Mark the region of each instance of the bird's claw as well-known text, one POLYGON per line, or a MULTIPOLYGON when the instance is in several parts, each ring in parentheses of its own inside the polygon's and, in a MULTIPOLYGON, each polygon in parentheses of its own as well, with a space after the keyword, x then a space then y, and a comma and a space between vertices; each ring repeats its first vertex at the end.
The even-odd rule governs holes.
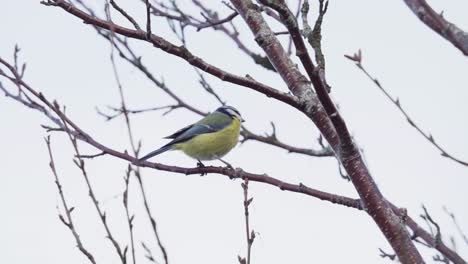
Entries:
MULTIPOLYGON (((205 168, 206 166, 200 161, 198 161, 197 164, 197 168, 205 168)), ((207 173, 205 172, 203 172, 199 175, 202 176, 207 175, 207 173)))
POLYGON ((234 170, 234 168, 231 164, 227 162, 222 159, 220 159, 218 160, 225 164, 228 169, 234 170))

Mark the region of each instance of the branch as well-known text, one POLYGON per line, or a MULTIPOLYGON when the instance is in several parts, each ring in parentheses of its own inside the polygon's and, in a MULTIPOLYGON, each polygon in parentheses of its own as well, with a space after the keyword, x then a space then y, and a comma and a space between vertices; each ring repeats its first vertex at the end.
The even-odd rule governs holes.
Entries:
POLYGON ((388 258, 393 261, 396 259, 396 254, 391 254, 387 253, 383 250, 380 248, 379 247, 380 255, 383 258, 388 258))
POLYGON ((125 187, 123 195, 123 199, 122 199, 125 210, 127 223, 128 225, 130 237, 131 249, 133 264, 135 264, 136 263, 135 252, 134 233, 133 228, 133 222, 135 215, 130 215, 128 203, 129 190, 129 186, 131 174, 131 169, 130 165, 129 165, 126 171, 126 173, 124 177, 125 187))
POLYGON ((446 214, 449 215, 452 220, 452 221, 455 226, 457 230, 457 231, 465 243, 468 245, 468 237, 463 231, 456 218, 454 213, 449 211, 444 205, 443 209, 446 214))
MULTIPOLYGON (((262 55, 256 53, 248 48, 240 39, 240 34, 237 29, 235 25, 231 23, 232 30, 228 29, 225 25, 221 24, 214 26, 214 30, 219 30, 227 36, 236 44, 238 48, 253 59, 255 63, 269 70, 276 72, 276 70, 271 63, 268 58, 262 55)), ((210 9, 198 0, 192 0, 193 3, 202 10, 202 12, 206 14, 211 20, 215 20, 219 19, 217 13, 210 9)), ((268 9, 270 12, 272 11, 268 9)))
POLYGON ((185 60, 192 65, 224 81, 230 82, 238 85, 250 88, 265 95, 276 99, 297 108, 299 107, 299 102, 293 97, 286 93, 281 92, 273 88, 262 83, 258 82, 251 78, 243 77, 232 74, 225 71, 204 61, 204 60, 192 54, 188 49, 183 46, 177 46, 156 35, 152 34, 148 38, 147 32, 139 30, 134 30, 120 26, 108 21, 103 20, 88 14, 77 8, 71 4, 62 0, 49 0, 46 2, 42 2, 47 5, 60 7, 65 11, 83 20, 86 24, 90 24, 107 30, 111 30, 116 33, 131 38, 147 41, 151 43, 156 47, 168 53, 181 58, 185 60))
MULTIPOLYGON (((412 238, 415 242, 417 238, 421 238, 429 245, 430 245, 452 261, 453 263, 458 264, 466 264, 467 262, 459 255, 454 251, 442 242, 444 241, 440 241, 437 244, 434 236, 426 231, 421 227, 410 217, 405 217, 405 224, 413 231, 412 238)), ((407 214, 401 212, 396 206, 392 205, 392 209, 398 213, 400 217, 407 214)))
POLYGON ((345 57, 353 61, 356 65, 376 86, 380 90, 397 108, 404 116, 409 124, 432 145, 440 151, 442 156, 456 162, 461 165, 468 166, 468 162, 463 161, 455 157, 449 153, 438 143, 436 141, 431 133, 425 133, 422 128, 420 128, 406 111, 404 110, 398 97, 395 99, 384 89, 381 83, 366 70, 362 63, 362 54, 360 50, 352 56, 346 54, 345 57))
POLYGON ((50 142, 50 135, 45 140, 47 147, 49 155, 50 161, 49 165, 51 169, 54 176, 56 185, 60 196, 63 208, 65 212, 65 216, 59 213, 59 217, 61 221, 71 232, 74 238, 78 248, 88 259, 91 263, 96 264, 94 257, 84 246, 74 224, 73 219, 71 213, 75 207, 70 208, 67 203, 65 197, 55 165, 50 142))
POLYGON ((247 253, 246 258, 243 258, 239 256, 238 257, 240 264, 250 264, 251 256, 251 250, 253 243, 255 239, 255 234, 254 229, 250 230, 249 215, 249 206, 253 200, 253 197, 251 198, 248 197, 248 179, 245 179, 243 183, 241 185, 243 189, 244 202, 243 203, 244 207, 245 225, 246 230, 247 248, 247 253))
MULTIPOLYGON (((116 252, 120 259, 122 264, 127 264, 126 258, 127 246, 123 250, 112 233, 109 226, 107 222, 107 216, 105 212, 100 208, 99 203, 92 186, 88 176, 88 173, 85 166, 85 162, 82 158, 79 150, 76 137, 73 136, 68 128, 68 122, 62 118, 66 115, 62 114, 61 118, 65 128, 65 131, 68 135, 71 142, 76 155, 74 160, 73 160, 75 164, 79 169, 85 181, 88 191, 89 196, 91 199, 98 214, 106 233, 106 236, 111 242, 116 251, 116 252)), ((59 109, 58 103, 56 108, 59 109)))
POLYGON ((207 23, 206 24, 197 26, 197 31, 199 31, 205 28, 218 26, 224 23, 232 21, 238 14, 239 13, 235 12, 223 19, 213 20, 203 13, 201 13, 203 16, 207 21, 207 23))
MULTIPOLYGON (((114 0, 110 0, 110 3, 115 10, 116 10, 123 16, 133 25, 136 30, 141 30, 141 28, 133 17, 131 16, 117 4, 114 0)), ((81 3, 83 2, 79 1, 80 4, 83 4, 81 3)))
POLYGON ((425 24, 434 31, 454 45, 457 48, 466 56, 468 56, 468 33, 457 27, 455 24, 451 23, 444 18, 442 12, 439 14, 434 10, 431 7, 425 0, 404 0, 404 1, 414 14, 425 24))
POLYGON ((270 60, 293 94, 300 98, 305 107, 301 110, 311 118, 334 150, 341 163, 346 170, 366 209, 393 248, 402 263, 425 263, 411 239, 407 231, 391 209, 389 204, 384 198, 369 172, 358 149, 354 143, 345 123, 328 94, 324 70, 314 66, 307 51, 294 15, 283 1, 260 0, 261 3, 269 6, 277 11, 290 32, 296 49, 296 53, 300 59, 315 89, 317 97, 313 92, 305 76, 300 73, 284 50, 277 38, 256 7, 250 0, 231 0, 231 2, 239 12, 254 35, 259 46, 263 48, 270 60), (332 127, 328 126, 331 121, 332 127))
MULTIPOLYGON (((332 149, 328 147, 318 150, 313 149, 296 147, 286 144, 281 141, 277 139, 275 129, 273 131, 271 135, 263 136, 255 134, 250 131, 246 128, 242 127, 241 135, 243 136, 241 143, 251 140, 255 140, 261 142, 281 148, 286 150, 290 153, 295 153, 302 154, 315 157, 327 157, 334 156, 334 153, 332 149)), ((272 125, 274 128, 273 122, 272 125)))
POLYGON ((322 35, 321 34, 321 28, 324 16, 327 11, 328 7, 328 1, 324 2, 324 0, 319 0, 319 14, 316 21, 313 31, 308 23, 307 17, 309 10, 309 5, 308 0, 305 0, 303 4, 301 9, 303 26, 304 27, 303 34, 307 39, 309 43, 315 51, 315 56, 317 64, 320 68, 325 69, 325 59, 322 51, 321 44, 322 35))
MULTIPOLYGON (((125 120, 125 122, 129 139, 133 154, 133 155, 138 158, 140 146, 136 147, 135 141, 133 135, 130 118, 127 111, 126 103, 123 89, 118 72, 114 57, 114 49, 115 45, 114 38, 114 32, 115 31, 111 30, 109 39, 111 46, 110 58, 113 71, 118 88, 120 98, 121 102, 121 107, 125 120)), ((169 264, 168 258, 167 251, 163 244, 158 231, 157 230, 157 223, 151 212, 141 175, 140 168, 133 169, 129 165, 129 171, 131 168, 135 173, 135 175, 138 180, 140 191, 142 195, 145 208, 148 217, 150 221, 151 225, 157 244, 163 255, 164 260, 166 264, 169 264)), ((147 14, 148 18, 147 23, 148 36, 151 36, 150 29, 151 29, 149 15, 150 17, 149 10, 148 0, 147 1, 147 14)), ((108 11, 107 16, 108 21, 112 23, 110 13, 108 11)))

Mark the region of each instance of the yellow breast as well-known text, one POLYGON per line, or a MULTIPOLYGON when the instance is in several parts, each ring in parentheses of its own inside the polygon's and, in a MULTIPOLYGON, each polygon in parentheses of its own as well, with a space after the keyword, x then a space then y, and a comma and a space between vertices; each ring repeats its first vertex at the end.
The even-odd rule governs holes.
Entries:
POLYGON ((238 141, 240 129, 240 121, 236 118, 234 118, 232 124, 225 128, 221 130, 216 132, 199 135, 185 142, 177 144, 175 147, 194 159, 203 160, 209 160, 218 159, 222 157, 235 147, 238 141))

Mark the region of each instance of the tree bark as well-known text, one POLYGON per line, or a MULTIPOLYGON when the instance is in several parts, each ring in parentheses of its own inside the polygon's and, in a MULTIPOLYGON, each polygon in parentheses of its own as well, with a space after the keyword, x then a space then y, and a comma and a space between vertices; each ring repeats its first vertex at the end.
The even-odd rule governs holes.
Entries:
MULTIPOLYGON (((302 106, 300 110, 308 116, 316 125, 334 150, 336 155, 349 175, 360 197, 366 211, 375 221, 393 248, 402 263, 425 263, 412 241, 402 221, 393 211, 390 205, 383 196, 371 176, 363 161, 358 149, 350 137, 340 137, 339 134, 349 134, 344 122, 338 127, 331 121, 331 117, 340 119, 339 113, 335 112, 329 115, 312 89, 310 82, 298 69, 288 56, 273 32, 263 18, 260 12, 260 8, 249 0, 231 0, 231 2, 250 28, 258 44, 264 51, 290 90, 298 99, 302 106)), ((318 83, 311 80, 314 85, 318 83)))

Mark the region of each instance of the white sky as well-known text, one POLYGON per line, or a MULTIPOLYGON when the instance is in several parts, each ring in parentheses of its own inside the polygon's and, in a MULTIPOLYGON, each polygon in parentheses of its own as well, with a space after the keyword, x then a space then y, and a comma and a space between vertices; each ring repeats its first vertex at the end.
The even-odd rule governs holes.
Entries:
MULTIPOLYGON (((468 60, 457 49, 419 22, 402 1, 368 1, 333 1, 325 18, 323 30, 328 79, 332 87, 332 94, 364 154, 374 178, 386 197, 399 206, 408 208, 410 215, 424 226, 418 217, 423 202, 441 225, 446 243, 451 235, 455 235, 461 255, 468 259, 468 249, 441 208, 445 205, 454 212, 463 228, 468 232, 467 191, 468 169, 444 158, 413 129, 381 93, 344 55, 363 49, 364 64, 391 94, 400 98, 401 103, 419 125, 433 134, 436 140, 455 156, 467 160, 468 60)), ((22 1, 4 0, 0 9, 0 56, 11 59, 15 43, 22 47, 21 59, 27 62, 26 82, 49 97, 66 105, 69 116, 99 141, 118 150, 130 148, 123 120, 105 121, 96 114, 95 107, 118 106, 119 98, 109 59, 109 45, 88 26, 59 9, 40 5, 38 1, 22 1)), ((70 233, 57 217, 59 199, 49 167, 44 138, 47 134, 39 125, 51 123, 40 114, 4 97, 0 101, 2 127, 0 134, 0 158, 2 165, 0 192, 0 252, 5 263, 86 263, 84 256, 80 254, 70 233)), ((258 233, 253 248, 253 263, 388 263, 377 255, 379 247, 390 252, 390 247, 370 217, 362 212, 323 202, 311 197, 285 192, 263 184, 251 183, 250 192, 254 199, 251 209, 251 226, 258 233)), ((161 235, 172 263, 237 263, 237 254, 245 255, 244 221, 240 181, 232 181, 218 175, 186 176, 145 169, 143 174, 152 209, 158 221, 161 235)), ((264 173, 291 182, 301 182, 316 189, 357 197, 352 185, 340 179, 334 159, 304 157, 258 143, 248 142, 232 151, 225 159, 250 172, 264 173)), ((248 128, 259 133, 271 132, 270 121, 275 121, 279 139, 297 146, 316 147, 317 130, 307 119, 290 108, 249 90, 208 77, 216 91, 242 112, 248 128)), ((69 203, 76 207, 73 214, 85 246, 95 255, 99 263, 114 263, 118 260, 99 223, 78 170, 71 161, 73 153, 64 134, 52 134, 52 140, 57 166, 69 203)), ((197 33, 189 29, 188 46, 193 53, 222 68, 240 75, 248 74, 279 89, 287 89, 277 75, 257 67, 222 34, 208 30, 197 33)), ((209 112, 218 106, 215 100, 203 92, 190 65, 146 44, 136 43, 135 47, 156 77, 164 76, 167 85, 194 105, 209 112)), ((86 163, 101 204, 119 241, 128 239, 121 197, 125 162, 109 157, 102 157, 86 163)), ((165 142, 162 137, 199 118, 183 109, 162 117, 158 112, 139 115, 132 118, 135 137, 143 139, 143 152, 152 150, 165 142)), ((118 65, 130 109, 161 106, 172 102, 137 71, 122 62, 118 65)), ((159 258, 137 189, 131 188, 131 209, 136 215, 137 251, 139 264, 145 262, 139 241, 145 241, 159 258)), ((436 10, 444 10, 444 16, 464 29, 468 29, 467 1, 429 1, 436 10)), ((196 163, 176 151, 159 156, 156 160, 168 164, 193 167, 196 163)), ((137 1, 120 0, 139 21, 144 21, 144 7, 137 1)), ((153 31, 177 43, 162 19, 153 23, 153 31)), ((248 46, 259 50, 238 16, 237 21, 248 46)), ((429 263, 435 251, 420 248, 429 263)), ((83 145, 82 152, 93 153, 97 151, 83 145)), ((96 1, 96 6, 102 6, 103 1, 96 1)))

